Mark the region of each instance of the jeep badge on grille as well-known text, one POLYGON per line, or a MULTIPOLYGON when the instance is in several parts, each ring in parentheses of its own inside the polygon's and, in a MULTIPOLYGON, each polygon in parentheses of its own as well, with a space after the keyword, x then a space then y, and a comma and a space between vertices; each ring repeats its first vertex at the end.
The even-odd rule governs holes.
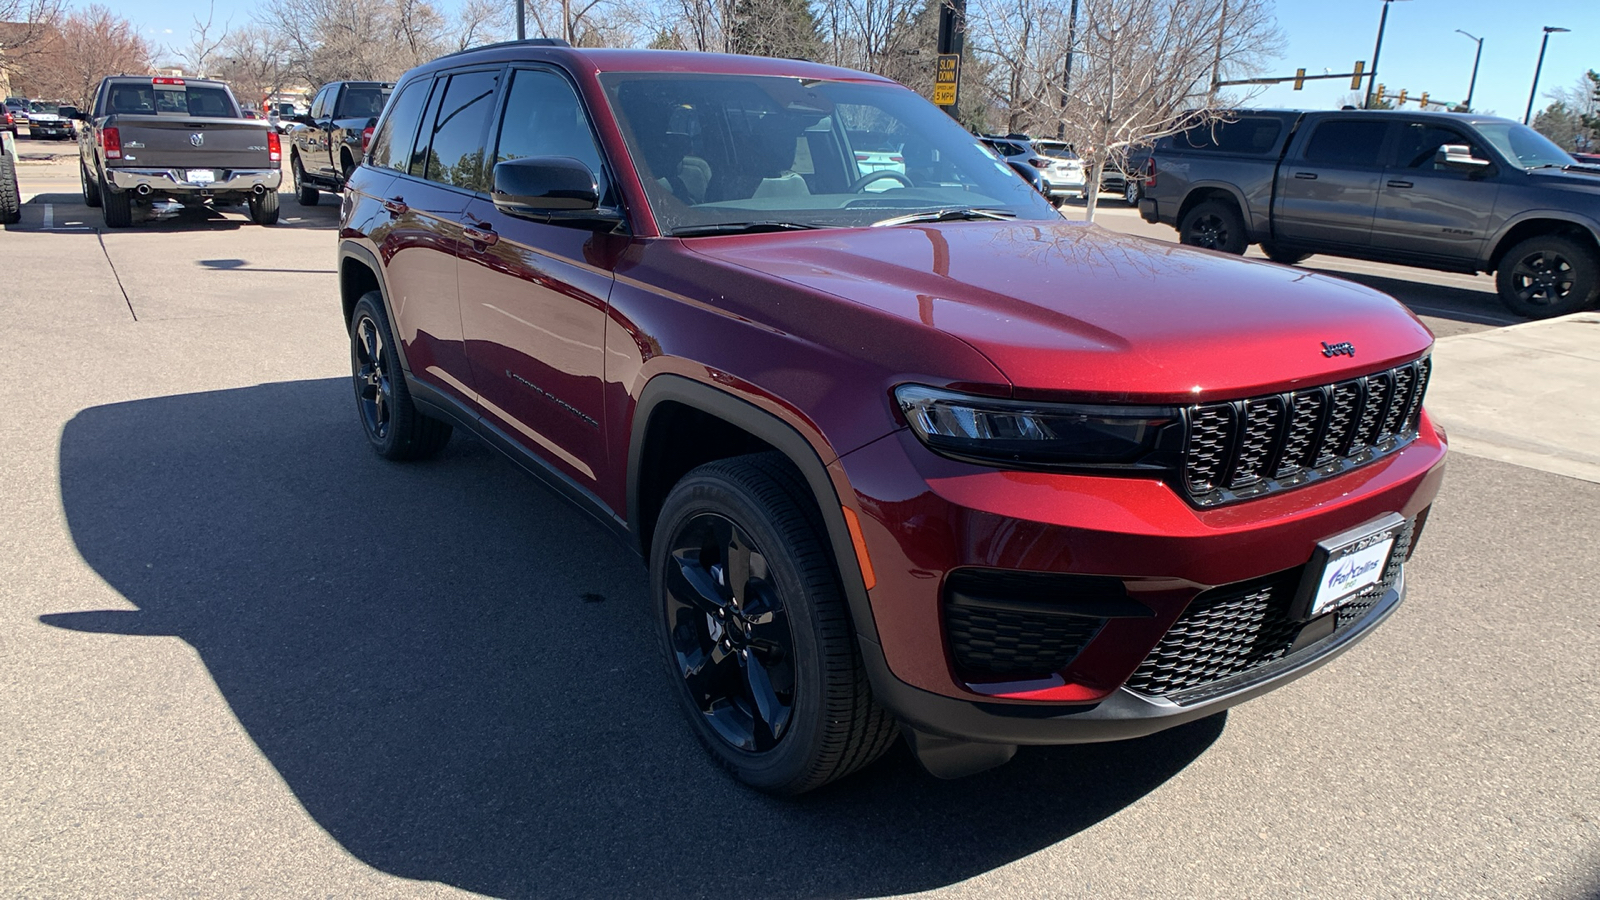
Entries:
POLYGON ((1321 342, 1322 354, 1326 357, 1330 358, 1336 356, 1342 355, 1354 358, 1354 348, 1352 343, 1346 341, 1330 344, 1326 342, 1321 342))

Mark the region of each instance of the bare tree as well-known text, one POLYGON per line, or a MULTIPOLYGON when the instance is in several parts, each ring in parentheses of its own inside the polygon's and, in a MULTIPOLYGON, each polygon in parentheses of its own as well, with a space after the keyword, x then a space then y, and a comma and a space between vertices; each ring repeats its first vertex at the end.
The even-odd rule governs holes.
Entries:
MULTIPOLYGON (((1029 119, 1044 133, 1061 130, 1087 163, 1086 182, 1096 186, 1106 165, 1117 162, 1129 148, 1145 146, 1160 137, 1220 118, 1235 100, 1215 92, 1212 80, 1251 70, 1276 53, 1283 42, 1267 0, 1079 0, 1072 82, 1068 91, 1061 80, 1069 15, 1064 0, 985 0, 982 9, 991 47, 1017 46, 1018 22, 1030 21, 1033 35, 1018 81, 1031 100, 1029 119)), ((1086 218, 1093 219, 1097 193, 1089 190, 1086 218)))
POLYGON ((215 75, 230 84, 235 94, 243 103, 254 105, 292 85, 296 81, 291 70, 285 41, 278 30, 258 25, 250 25, 230 31, 216 52, 215 75))
POLYGON ((58 27, 65 15, 66 0, 0 0, 0 83, 9 84, 10 77, 28 74, 35 56, 46 48, 42 46, 56 36, 58 27))
POLYGON ((445 53, 499 37, 506 24, 504 3, 493 0, 467 0, 453 19, 425 0, 267 0, 259 25, 281 30, 292 74, 313 86, 337 80, 393 80, 406 70, 445 53))
POLYGON ((52 60, 48 70, 53 76, 44 95, 68 99, 81 109, 90 109, 98 83, 108 75, 145 73, 151 70, 151 49, 131 23, 104 6, 92 5, 69 15, 61 24, 62 51, 60 57, 52 60))
POLYGON ((209 77, 216 52, 227 42, 231 20, 225 21, 219 28, 214 22, 214 1, 208 7, 207 18, 203 22, 198 16, 194 16, 189 45, 173 53, 184 62, 187 71, 191 71, 198 77, 209 77))

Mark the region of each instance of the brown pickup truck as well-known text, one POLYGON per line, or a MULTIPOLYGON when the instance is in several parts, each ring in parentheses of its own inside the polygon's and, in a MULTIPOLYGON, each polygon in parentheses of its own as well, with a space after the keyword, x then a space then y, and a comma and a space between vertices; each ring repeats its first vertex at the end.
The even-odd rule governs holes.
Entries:
POLYGON ((282 180, 280 135, 263 120, 246 119, 227 85, 218 81, 144 76, 116 76, 104 79, 97 90, 92 114, 78 116, 85 124, 80 135, 80 171, 85 204, 102 209, 106 227, 117 228, 133 225, 133 206, 165 199, 189 205, 247 205, 252 221, 267 226, 279 219, 278 188, 282 180))

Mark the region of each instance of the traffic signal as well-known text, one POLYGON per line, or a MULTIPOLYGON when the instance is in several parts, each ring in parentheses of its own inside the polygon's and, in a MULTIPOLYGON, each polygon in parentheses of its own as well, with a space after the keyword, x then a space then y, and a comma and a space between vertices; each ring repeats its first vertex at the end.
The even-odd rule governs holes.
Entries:
MULTIPOLYGON (((1364 61, 1356 61, 1353 69, 1351 85, 1351 90, 1359 90, 1361 86, 1361 82, 1364 70, 1364 61)), ((1600 90, 1597 90, 1597 99, 1600 99, 1600 90)))
POLYGON ((1379 104, 1383 103, 1385 99, 1386 87, 1383 83, 1377 85, 1375 96, 1375 102, 1379 104))
POLYGON ((1298 68, 1294 81, 1293 90, 1299 91, 1303 89, 1306 69, 1302 68, 1298 68))
POLYGON ((1428 104, 1428 92, 1424 91, 1419 95, 1419 104, 1421 108, 1425 110, 1428 104))
POLYGON ((1397 106, 1403 107, 1403 106, 1407 101, 1407 89, 1401 89, 1397 97, 1396 102, 1397 106))

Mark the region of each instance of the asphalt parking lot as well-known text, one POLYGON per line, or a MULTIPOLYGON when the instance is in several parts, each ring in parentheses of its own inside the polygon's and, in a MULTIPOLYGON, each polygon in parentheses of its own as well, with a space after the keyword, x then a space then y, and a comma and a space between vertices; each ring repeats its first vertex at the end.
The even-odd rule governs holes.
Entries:
MULTIPOLYGON (((946 897, 1600 897, 1600 579, 1592 560, 1600 523, 1600 482, 1458 451, 1408 576, 1408 602, 1366 642, 1313 675, 1223 715, 1128 744, 1023 749, 1010 765, 957 783, 931 780, 900 748, 861 774, 794 802, 756 796, 713 769, 681 721, 655 657, 643 568, 595 526, 480 445, 458 436, 433 463, 389 465, 370 454, 353 416, 334 269, 336 203, 302 209, 285 193, 282 226, 254 227, 241 212, 182 214, 107 233, 79 197, 75 162, 30 160, 21 167, 24 221, 0 231, 0 443, 0 497, 0 896, 386 896, 853 898, 933 892, 946 897)), ((1313 258, 1306 266, 1393 292, 1440 334, 1473 340, 1515 321, 1500 311, 1488 279, 1313 258)), ((1106 228, 1173 238, 1110 206, 1096 217, 1106 228)), ((1554 413, 1530 429, 1567 427, 1554 413)))

